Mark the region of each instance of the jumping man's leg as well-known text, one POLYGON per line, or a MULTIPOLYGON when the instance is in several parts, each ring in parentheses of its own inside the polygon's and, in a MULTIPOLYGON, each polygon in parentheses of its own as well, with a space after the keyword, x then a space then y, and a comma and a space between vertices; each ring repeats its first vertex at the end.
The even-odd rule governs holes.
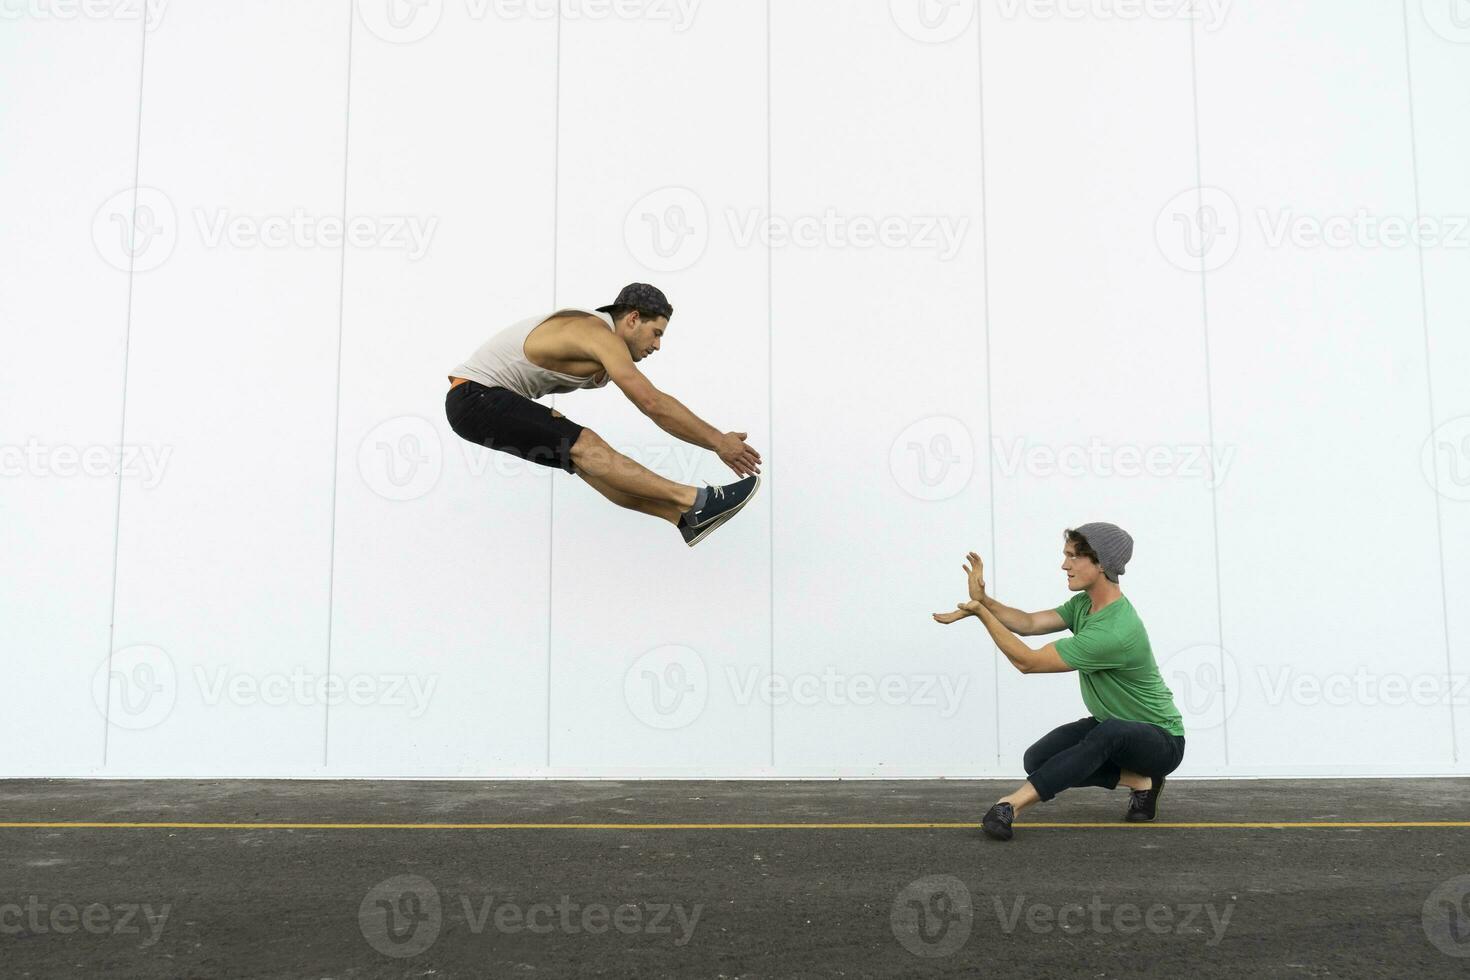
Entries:
POLYGON ((571 449, 571 461, 580 475, 593 477, 613 490, 652 501, 678 506, 680 512, 687 510, 697 501, 697 488, 677 483, 661 476, 613 449, 591 429, 584 429, 571 449))
POLYGON ((610 500, 622 507, 657 517, 677 525, 682 512, 678 505, 636 496, 615 489, 602 479, 583 470, 577 474, 590 486, 597 490, 610 500))

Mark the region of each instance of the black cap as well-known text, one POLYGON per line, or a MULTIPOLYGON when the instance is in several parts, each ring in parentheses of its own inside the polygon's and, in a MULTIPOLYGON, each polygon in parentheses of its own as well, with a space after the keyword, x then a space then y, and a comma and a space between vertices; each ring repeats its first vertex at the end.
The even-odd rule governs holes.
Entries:
POLYGON ((671 317, 673 310, 663 292, 653 285, 645 283, 630 283, 619 292, 613 304, 597 308, 599 312, 607 312, 617 306, 630 306, 642 311, 649 311, 666 318, 671 317))

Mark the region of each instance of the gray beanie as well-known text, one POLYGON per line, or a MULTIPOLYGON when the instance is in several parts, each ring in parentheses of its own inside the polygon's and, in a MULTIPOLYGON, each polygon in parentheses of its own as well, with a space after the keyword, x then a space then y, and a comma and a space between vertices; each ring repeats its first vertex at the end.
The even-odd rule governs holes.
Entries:
POLYGON ((1133 539, 1127 532, 1112 523, 1094 522, 1075 527, 1075 532, 1083 536, 1091 548, 1095 551, 1104 574, 1110 581, 1117 582, 1119 576, 1124 573, 1126 565, 1131 558, 1133 549, 1133 539))

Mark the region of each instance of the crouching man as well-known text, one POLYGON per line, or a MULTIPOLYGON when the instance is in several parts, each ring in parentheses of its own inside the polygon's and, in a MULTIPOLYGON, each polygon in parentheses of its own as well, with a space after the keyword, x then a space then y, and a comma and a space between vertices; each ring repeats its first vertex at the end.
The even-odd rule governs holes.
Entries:
POLYGON ((982 621, 999 649, 1021 673, 1078 672, 1082 699, 1090 715, 1055 729, 1030 746, 1023 758, 1028 780, 989 809, 982 821, 983 832, 994 839, 1011 840, 1015 814, 1072 786, 1127 787, 1132 790, 1126 821, 1152 821, 1166 777, 1181 764, 1185 746, 1182 718, 1159 671, 1141 620, 1117 582, 1132 554, 1132 537, 1111 523, 1091 523, 1065 531, 1063 570, 1073 597, 1055 609, 1028 613, 1003 605, 985 592, 982 560, 972 551, 968 556, 969 600, 950 612, 933 614, 935 620, 946 625, 973 616, 982 621), (1066 628, 1074 634, 1034 651, 1017 637, 1053 633, 1066 628))

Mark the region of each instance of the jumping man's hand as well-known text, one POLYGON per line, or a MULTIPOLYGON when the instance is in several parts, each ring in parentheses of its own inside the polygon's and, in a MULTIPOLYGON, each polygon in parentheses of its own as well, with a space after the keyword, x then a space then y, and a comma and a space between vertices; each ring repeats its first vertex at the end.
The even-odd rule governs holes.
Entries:
POLYGON ((968 555, 968 563, 962 565, 968 576, 968 585, 970 598, 976 602, 984 601, 985 595, 985 585, 983 577, 983 564, 978 554, 972 551, 968 555))
POLYGON ((762 456, 744 441, 748 434, 743 432, 728 432, 723 435, 715 448, 722 461, 741 477, 758 474, 762 456))

